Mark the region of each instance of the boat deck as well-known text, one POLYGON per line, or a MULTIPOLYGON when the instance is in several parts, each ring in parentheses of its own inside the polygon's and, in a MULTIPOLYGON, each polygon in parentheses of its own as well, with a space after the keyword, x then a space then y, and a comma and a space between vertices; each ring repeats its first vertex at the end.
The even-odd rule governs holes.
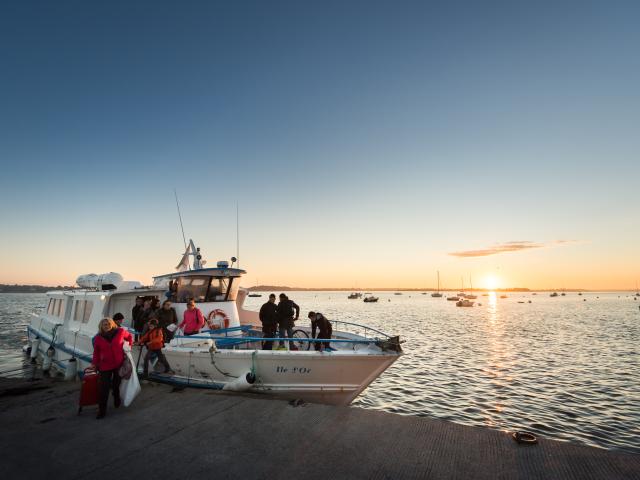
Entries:
POLYGON ((517 445, 507 433, 422 417, 404 416, 356 408, 319 405, 292 406, 286 401, 268 399, 247 394, 242 395, 190 390, 175 391, 165 385, 143 384, 143 391, 131 407, 109 411, 105 419, 98 421, 94 418, 95 407, 86 407, 82 415, 76 415, 79 384, 0 380, 0 424, 4 427, 0 440, 0 460, 6 478, 72 478, 76 479, 151 478, 284 478, 324 479, 331 478, 369 479, 437 478, 510 479, 640 479, 640 456, 543 439, 536 446, 517 445))

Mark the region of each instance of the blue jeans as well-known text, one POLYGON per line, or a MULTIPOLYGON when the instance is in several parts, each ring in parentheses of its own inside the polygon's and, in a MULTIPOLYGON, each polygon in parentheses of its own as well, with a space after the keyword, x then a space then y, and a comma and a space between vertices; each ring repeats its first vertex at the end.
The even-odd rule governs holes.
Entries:
MULTIPOLYGON (((285 338, 285 333, 287 333, 288 338, 293 338, 293 328, 291 327, 286 327, 280 326, 279 329, 279 338, 285 338)), ((280 340, 279 344, 281 347, 284 346, 284 342, 280 340)), ((291 348, 292 343, 290 341, 289 343, 291 348)))

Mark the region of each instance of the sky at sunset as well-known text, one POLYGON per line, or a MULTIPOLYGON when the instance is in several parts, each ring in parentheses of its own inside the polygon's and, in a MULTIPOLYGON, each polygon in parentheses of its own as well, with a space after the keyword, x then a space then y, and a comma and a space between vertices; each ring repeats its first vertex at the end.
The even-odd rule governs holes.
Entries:
POLYGON ((172 189, 180 196, 186 236, 195 240, 211 264, 236 254, 236 201, 240 211, 240 263, 248 272, 243 283, 315 287, 435 288, 437 269, 444 287, 458 288, 472 276, 474 287, 633 289, 640 278, 640 2, 511 2, 42 2, 20 1, 0 4, 0 283, 72 284, 80 273, 115 271, 148 284, 152 276, 172 272, 184 248, 172 189))

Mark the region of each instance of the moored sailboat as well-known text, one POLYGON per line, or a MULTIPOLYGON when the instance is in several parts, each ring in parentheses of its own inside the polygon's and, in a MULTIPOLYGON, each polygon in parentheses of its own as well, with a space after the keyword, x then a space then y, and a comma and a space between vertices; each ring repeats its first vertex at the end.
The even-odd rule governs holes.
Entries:
POLYGON ((437 271, 437 291, 431 294, 431 297, 437 298, 441 298, 443 295, 444 294, 440 293, 440 282, 439 271, 437 271))

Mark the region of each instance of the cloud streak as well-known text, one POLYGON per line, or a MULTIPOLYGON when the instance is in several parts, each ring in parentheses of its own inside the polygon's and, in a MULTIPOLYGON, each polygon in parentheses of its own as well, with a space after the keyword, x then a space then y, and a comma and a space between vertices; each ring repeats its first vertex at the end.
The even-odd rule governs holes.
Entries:
POLYGON ((455 252, 450 252, 449 255, 460 258, 481 257, 513 252, 525 251, 535 249, 550 248, 578 243, 577 241, 571 240, 556 240, 551 242, 543 243, 528 241, 514 241, 496 244, 483 249, 459 251, 455 252))

